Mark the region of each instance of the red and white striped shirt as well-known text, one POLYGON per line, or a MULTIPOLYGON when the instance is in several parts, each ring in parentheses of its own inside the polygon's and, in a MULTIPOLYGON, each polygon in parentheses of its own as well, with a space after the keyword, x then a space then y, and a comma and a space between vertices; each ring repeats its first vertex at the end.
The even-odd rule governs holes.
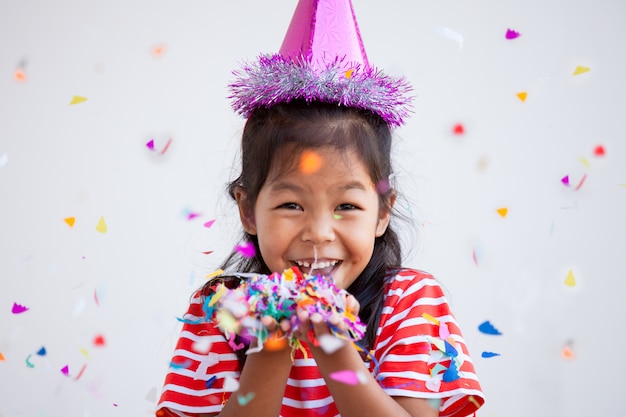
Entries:
MULTIPOLYGON (((467 348, 441 288, 432 276, 420 271, 405 269, 397 273, 386 289, 385 301, 372 352, 374 359, 369 364, 370 371, 388 395, 431 399, 440 403, 440 417, 460 417, 473 414, 485 401, 467 348), (456 373, 444 372, 451 366, 456 373)), ((219 413, 231 394, 223 389, 226 378, 239 379, 240 365, 226 338, 213 323, 184 323, 157 408, 157 416, 164 417, 174 416, 191 417, 201 413, 219 413), (210 344, 210 350, 207 354, 202 348, 210 344)), ((302 352, 297 351, 284 394, 281 417, 335 417, 340 415, 310 352, 306 360, 302 352)), ((193 298, 185 318, 190 321, 203 319, 203 298, 198 292, 193 298)))

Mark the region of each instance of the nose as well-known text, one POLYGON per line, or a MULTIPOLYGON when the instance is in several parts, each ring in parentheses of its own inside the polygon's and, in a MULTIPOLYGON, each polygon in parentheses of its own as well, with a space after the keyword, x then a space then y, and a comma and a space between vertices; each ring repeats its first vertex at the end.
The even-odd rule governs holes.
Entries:
POLYGON ((301 237, 303 241, 312 243, 316 245, 333 241, 335 238, 335 233, 334 226, 335 220, 332 214, 318 213, 311 213, 304 221, 301 237))

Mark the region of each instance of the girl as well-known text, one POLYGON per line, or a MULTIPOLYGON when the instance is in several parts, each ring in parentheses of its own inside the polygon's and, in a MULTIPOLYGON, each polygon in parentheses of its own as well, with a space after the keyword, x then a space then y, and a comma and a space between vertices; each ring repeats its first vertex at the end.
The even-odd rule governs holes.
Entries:
MULTIPOLYGON (((331 353, 308 337, 311 327, 317 340, 331 332, 319 314, 298 313, 299 325, 296 333, 307 353, 286 349, 265 349, 245 356, 246 347, 235 350, 214 322, 202 320, 204 299, 211 295, 215 282, 209 281, 192 299, 157 409, 157 416, 339 416, 466 416, 475 412, 484 401, 466 345, 439 285, 426 273, 401 267, 401 247, 391 221, 396 192, 391 185, 391 127, 400 123, 402 111, 392 114, 379 105, 379 97, 368 102, 367 97, 332 99, 325 92, 306 90, 306 94, 277 95, 275 91, 250 108, 238 107, 248 118, 242 136, 241 175, 229 185, 229 193, 237 203, 246 241, 253 242, 257 254, 249 259, 233 253, 222 266, 225 271, 269 274, 291 268, 332 276, 336 285, 351 294, 348 303, 368 327, 361 344, 367 354, 361 354, 354 345, 344 343, 331 353), (361 375, 357 384, 348 384, 335 377, 337 371, 361 375)), ((281 49, 281 55, 260 63, 263 69, 292 63, 281 49)), ((354 81, 351 73, 335 83, 341 88, 354 81)), ((328 80, 316 69, 304 78, 328 80)), ((311 0, 302 0, 293 19, 303 7, 309 11, 311 0)), ((271 333, 281 329, 269 320, 264 323, 271 333)), ((318 25, 324 23, 324 16, 316 15, 310 20, 318 25)), ((310 70, 311 59, 294 62, 310 70)), ((344 70, 332 65, 324 68, 335 74, 344 70)), ((234 87, 251 86, 249 77, 234 87)), ((363 71, 371 79, 379 73, 363 71)), ((251 103, 239 94, 240 103, 251 103)), ((251 92, 258 99, 260 89, 251 92)))

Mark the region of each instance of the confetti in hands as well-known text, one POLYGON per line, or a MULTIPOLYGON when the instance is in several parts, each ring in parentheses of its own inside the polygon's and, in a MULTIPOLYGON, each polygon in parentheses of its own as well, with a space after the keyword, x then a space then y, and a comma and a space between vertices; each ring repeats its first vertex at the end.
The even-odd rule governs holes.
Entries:
MULTIPOLYGON (((331 334, 346 341, 358 341, 364 336, 365 326, 351 310, 347 301, 349 294, 344 290, 337 288, 330 277, 317 275, 302 275, 299 270, 292 268, 281 273, 274 273, 270 275, 252 274, 245 274, 245 278, 236 286, 228 285, 225 277, 218 277, 212 294, 206 298, 203 307, 207 321, 214 321, 227 336, 236 334, 247 340, 257 338, 258 346, 254 351, 262 350, 264 344, 274 336, 267 329, 268 317, 280 326, 284 337, 294 346, 299 346, 296 333, 300 323, 296 312, 304 310, 310 315, 319 314, 328 325, 331 334)), ((232 347, 239 346, 233 342, 232 347)))

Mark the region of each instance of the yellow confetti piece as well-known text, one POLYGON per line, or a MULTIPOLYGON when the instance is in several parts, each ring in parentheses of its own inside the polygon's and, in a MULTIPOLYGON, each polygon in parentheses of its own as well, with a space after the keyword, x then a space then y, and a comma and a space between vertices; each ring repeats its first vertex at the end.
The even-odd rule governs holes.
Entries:
POLYGON ((78 96, 74 96, 69 104, 69 105, 73 105, 85 102, 87 99, 86 97, 78 96))
POLYGON ((580 161, 585 167, 585 168, 589 169, 590 167, 589 161, 586 158, 582 157, 581 156, 580 161))
POLYGON ((591 69, 588 67, 581 66, 577 66, 572 75, 576 76, 577 75, 583 74, 589 72, 591 69))
POLYGON ((83 356, 87 359, 89 358, 89 353, 87 349, 83 347, 82 346, 79 350, 83 356))
POLYGON ((565 284, 570 287, 574 287, 576 285, 576 281, 572 270, 570 269, 564 281, 565 284))
POLYGON ((64 221, 71 229, 74 226, 75 222, 75 217, 68 217, 64 219, 64 221))
POLYGON ((480 405, 478 401, 473 397, 475 396, 471 396, 467 399, 478 408, 480 407, 480 405))
POLYGON ((354 69, 350 69, 345 72, 345 77, 348 79, 350 79, 352 76, 354 72, 354 69))
POLYGON ((321 156, 317 153, 313 151, 308 150, 303 152, 301 157, 299 166, 301 171, 302 172, 307 175, 312 174, 318 171, 321 167, 323 162, 321 156))
POLYGON ((335 220, 341 220, 343 217, 342 216, 338 214, 334 214, 333 216, 335 220))
POLYGON ((507 216, 508 212, 508 208, 504 207, 503 207, 496 210, 499 215, 503 218, 505 218, 507 216))
POLYGON ((440 321, 433 316, 427 313, 423 313, 422 316, 424 318, 432 323, 436 325, 440 325, 440 321))
POLYGON ((525 101, 527 97, 527 92, 520 92, 516 94, 519 100, 523 102, 525 102, 525 101))
POLYGON ((206 275, 205 278, 208 279, 218 276, 224 273, 224 271, 223 269, 219 269, 206 275))
POLYGON ((220 285, 214 295, 212 297, 209 303, 209 307, 211 307, 217 303, 222 296, 227 290, 227 289, 224 285, 220 285))
POLYGON ((104 234, 105 233, 107 232, 107 226, 103 216, 101 216, 96 227, 96 231, 97 231, 104 234))

